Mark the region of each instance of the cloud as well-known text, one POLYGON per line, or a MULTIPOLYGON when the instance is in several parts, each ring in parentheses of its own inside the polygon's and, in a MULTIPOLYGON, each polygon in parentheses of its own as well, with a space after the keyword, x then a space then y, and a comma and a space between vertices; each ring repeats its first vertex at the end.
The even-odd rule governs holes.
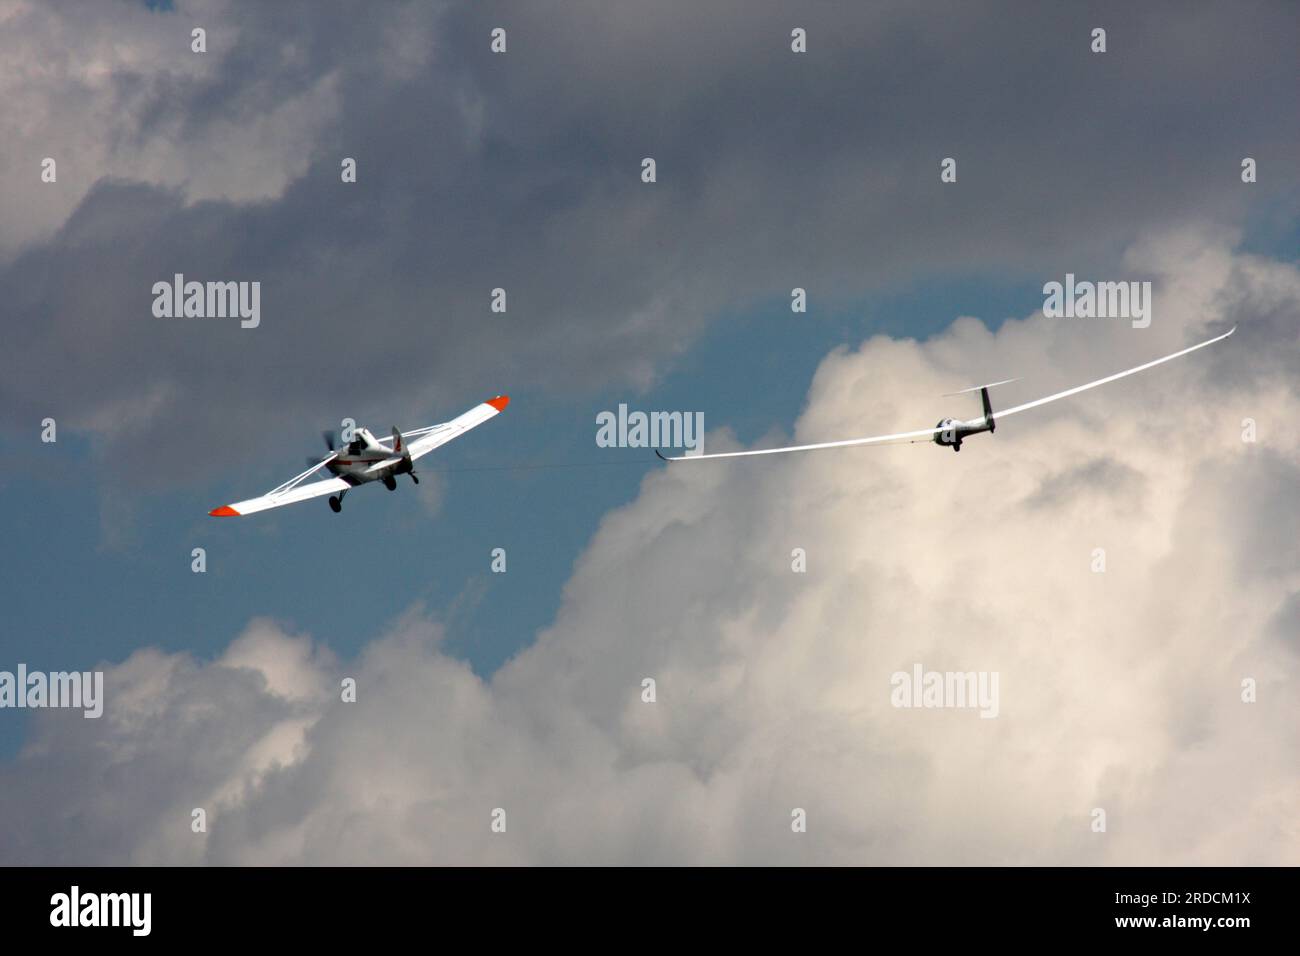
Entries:
POLYGON ((143 4, 78 2, 56 5, 9 0, 0 5, 0 59, 7 67, 0 75, 0 94, 7 106, 0 120, 0 162, 7 171, 0 193, 7 214, 0 223, 0 252, 12 253, 28 243, 48 240, 101 178, 127 179, 184 189, 190 201, 254 202, 279 198, 287 184, 304 172, 311 154, 302 147, 318 138, 336 118, 339 105, 333 72, 304 68, 307 53, 282 33, 273 56, 263 59, 257 33, 270 24, 239 24, 232 3, 191 4, 177 16, 152 12, 143 4), (57 160, 57 185, 39 189, 40 161, 48 156, 57 160), (191 51, 191 29, 202 25, 209 33, 208 54, 191 51))
POLYGON ((104 718, 36 713, 28 748, 0 771, 0 857, 15 863, 603 863, 1298 864, 1296 643, 1288 628, 1299 587, 1293 494, 1300 474, 1294 337, 1260 340, 1269 323, 1239 306, 1274 300, 1300 305, 1300 270, 1178 235, 1145 245, 1137 261, 1157 275, 1157 319, 1147 331, 1102 321, 1011 320, 995 334, 967 319, 926 343, 877 337, 824 358, 793 436, 802 442, 921 425, 940 417, 933 396, 1009 363, 1031 379, 1007 388, 1006 402, 1087 380, 1239 322, 1239 335, 1207 352, 1013 420, 956 454, 925 445, 665 467, 646 477, 636 500, 607 514, 575 568, 554 623, 486 682, 445 652, 445 625, 417 609, 390 625, 354 661, 336 661, 319 643, 258 620, 214 663, 143 649, 107 671, 104 718), (999 716, 891 707, 890 675, 919 663, 927 669, 1000 673, 999 716), (209 808, 209 833, 190 832, 192 807, 209 808), (339 700, 342 677, 357 679, 357 703, 339 700), (1242 442, 1242 418, 1257 419, 1260 442, 1242 442), (791 832, 792 809, 807 810, 808 833, 791 832), (507 810, 507 833, 490 832, 493 808, 507 810), (1258 682, 1258 703, 1240 702, 1243 679, 1258 682), (806 550, 807 573, 791 571, 791 549, 806 550), (657 680, 657 702, 641 702, 643 678, 657 680), (1090 831, 1094 808, 1106 810, 1107 832, 1090 831), (1094 548, 1106 549, 1106 572, 1092 571, 1094 548))

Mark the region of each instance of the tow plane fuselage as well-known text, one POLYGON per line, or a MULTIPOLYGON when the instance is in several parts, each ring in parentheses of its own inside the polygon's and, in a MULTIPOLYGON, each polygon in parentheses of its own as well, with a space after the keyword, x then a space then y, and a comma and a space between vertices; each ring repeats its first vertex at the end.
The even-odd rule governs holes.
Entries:
POLYGON ((410 454, 402 455, 401 434, 394 428, 393 449, 382 445, 367 428, 355 428, 353 439, 338 450, 337 456, 326 462, 324 467, 333 474, 341 477, 353 484, 361 484, 371 481, 391 479, 396 475, 406 473, 419 483, 412 472, 410 454))

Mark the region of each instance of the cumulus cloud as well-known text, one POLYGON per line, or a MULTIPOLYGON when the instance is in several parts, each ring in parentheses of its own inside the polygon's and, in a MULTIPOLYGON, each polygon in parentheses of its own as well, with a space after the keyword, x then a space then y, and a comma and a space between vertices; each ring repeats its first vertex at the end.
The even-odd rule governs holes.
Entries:
POLYGON ((0 163, 6 171, 0 194, 7 215, 0 222, 0 252, 11 253, 29 243, 50 238, 99 179, 127 179, 184 189, 190 201, 216 200, 246 202, 278 198, 287 184, 305 171, 311 155, 303 146, 316 140, 339 107, 332 71, 304 71, 307 54, 291 35, 283 36, 272 57, 247 59, 247 51, 262 46, 242 27, 234 5, 220 0, 187 7, 188 15, 166 15, 141 3, 42 3, 6 0, 0 4, 0 97, 7 105, 0 117, 0 163), (56 159, 57 188, 33 189, 42 158, 56 159), (206 55, 191 51, 191 29, 202 26, 210 35, 206 55), (209 108, 190 116, 180 107, 201 102, 209 108), (256 64, 257 72, 239 69, 256 64))
POLYGON ((556 621, 487 681, 446 653, 439 616, 414 607, 351 661, 338 662, 318 642, 257 620, 213 663, 143 649, 108 671, 103 719, 38 714, 25 752, 0 772, 0 855, 9 863, 615 863, 1300 864, 1296 643, 1297 542, 1296 337, 1274 337, 1267 317, 1300 306, 1300 269, 1233 252, 1220 241, 1175 234, 1133 252, 1157 278, 1157 318, 1146 331, 1103 320, 1012 320, 995 333, 966 318, 926 343, 877 337, 824 358, 793 436, 807 441, 926 425, 969 395, 936 409, 937 394, 1010 371, 1027 377, 1002 393, 1011 402, 1102 375, 1239 323, 1239 334, 1213 350, 1006 423, 957 454, 931 446, 861 448, 802 456, 669 466, 647 476, 635 501, 606 515, 568 582, 556 621), (999 715, 892 707, 890 675, 919 663, 929 670, 999 672, 999 715), (209 833, 189 832, 192 807, 209 809, 209 833), (356 677, 357 703, 339 700, 342 677, 356 677), (1241 702, 1243 679, 1257 681, 1258 703, 1241 702), (791 832, 792 809, 807 811, 807 833, 791 832), (791 571, 792 548, 806 550, 807 573, 791 571), (641 702, 641 680, 657 681, 657 702, 641 702), (1259 442, 1241 441, 1245 417, 1257 421, 1259 442), (490 831, 493 809, 506 809, 507 832, 490 831), (1091 832, 1094 808, 1107 812, 1107 832, 1091 832), (1093 572, 1094 549, 1105 548, 1106 572, 1093 572))

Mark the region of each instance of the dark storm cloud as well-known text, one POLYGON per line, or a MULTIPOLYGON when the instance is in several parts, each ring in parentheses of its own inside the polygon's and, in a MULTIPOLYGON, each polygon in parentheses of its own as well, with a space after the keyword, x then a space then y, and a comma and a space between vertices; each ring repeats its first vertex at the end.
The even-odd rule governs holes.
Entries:
POLYGON ((285 101, 327 83, 338 106, 300 146, 308 167, 270 201, 189 203, 177 187, 108 179, 96 184, 60 231, 0 266, 7 343, 1 388, 7 426, 26 429, 47 413, 105 436, 117 418, 136 422, 113 433, 130 465, 161 479, 210 470, 243 435, 245 453, 347 414, 390 417, 394 408, 451 411, 507 388, 569 389, 647 383, 717 315, 808 287, 818 302, 845 301, 881 286, 942 273, 1047 276, 1115 265, 1116 252, 1142 233, 1186 221, 1239 222, 1250 199, 1296 204, 1296 124, 1278 120, 1294 101, 1297 12, 1290 4, 1216 6, 832 5, 554 3, 432 8, 279 3, 239 6, 237 24, 203 12, 170 14, 185 45, 191 20, 207 25, 212 69, 204 75, 138 68, 112 77, 115 101, 134 104, 112 136, 122 151, 158 136, 205 142, 226 126, 250 125, 285 101), (245 332, 235 320, 164 320, 151 316, 151 284, 180 272, 193 279, 261 281, 262 326, 245 332), (1238 165, 1246 154, 1260 161, 1260 184, 1242 185, 1238 165), (489 291, 501 285, 510 295, 507 316, 489 313, 489 291), (1107 28, 1109 53, 1094 56, 1088 48, 1091 27, 1107 28), (358 184, 339 183, 341 157, 358 158, 358 184), (958 184, 939 184, 939 161, 958 158, 958 184), (789 52, 792 27, 808 29, 809 54, 789 52), (488 31, 507 28, 509 53, 492 55, 488 31), (638 181, 643 156, 657 159, 659 183, 638 181))

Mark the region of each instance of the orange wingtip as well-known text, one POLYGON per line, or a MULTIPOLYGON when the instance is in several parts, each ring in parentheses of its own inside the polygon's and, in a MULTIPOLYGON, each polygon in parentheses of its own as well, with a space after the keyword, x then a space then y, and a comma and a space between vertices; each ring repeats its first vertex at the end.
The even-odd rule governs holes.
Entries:
POLYGON ((215 509, 209 512, 209 516, 240 516, 240 513, 230 506, 226 505, 215 509))
POLYGON ((492 406, 499 412, 503 411, 510 401, 509 395, 501 395, 488 400, 486 403, 492 406))

